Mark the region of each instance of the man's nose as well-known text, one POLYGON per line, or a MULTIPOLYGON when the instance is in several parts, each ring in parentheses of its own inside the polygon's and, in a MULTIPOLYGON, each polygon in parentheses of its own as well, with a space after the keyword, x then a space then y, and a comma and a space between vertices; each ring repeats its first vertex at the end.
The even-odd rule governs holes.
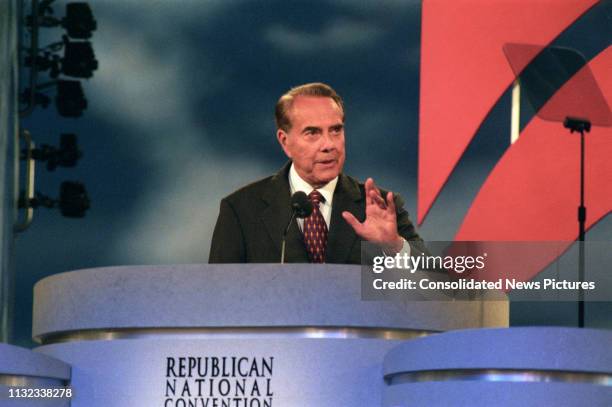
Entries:
POLYGON ((328 151, 336 149, 336 146, 335 141, 329 131, 324 131, 321 140, 321 144, 320 149, 323 151, 328 151))

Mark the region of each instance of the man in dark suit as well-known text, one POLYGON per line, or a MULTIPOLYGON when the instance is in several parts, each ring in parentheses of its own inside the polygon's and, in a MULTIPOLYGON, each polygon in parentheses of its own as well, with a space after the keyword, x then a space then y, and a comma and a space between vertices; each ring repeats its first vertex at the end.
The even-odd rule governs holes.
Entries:
POLYGON ((361 241, 369 241, 379 246, 388 255, 412 250, 409 241, 418 248, 424 247, 404 208, 401 199, 390 192, 382 193, 370 178, 363 184, 341 172, 345 161, 344 112, 342 99, 330 86, 320 83, 312 83, 293 88, 279 99, 276 109, 277 139, 290 161, 275 175, 241 188, 221 201, 220 212, 214 231, 209 259, 209 263, 240 263, 244 262, 275 263, 280 262, 283 231, 291 217, 291 195, 297 191, 303 191, 309 196, 314 207, 313 213, 303 220, 294 220, 286 236, 285 262, 351 263, 361 263, 361 241))

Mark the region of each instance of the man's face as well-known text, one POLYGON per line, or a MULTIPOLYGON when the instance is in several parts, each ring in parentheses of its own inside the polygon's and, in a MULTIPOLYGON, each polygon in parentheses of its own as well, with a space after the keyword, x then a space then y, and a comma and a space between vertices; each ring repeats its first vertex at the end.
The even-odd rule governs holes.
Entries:
POLYGON ((292 125, 288 133, 283 130, 277 130, 277 138, 287 156, 292 160, 296 170, 300 177, 316 188, 323 186, 336 177, 342 170, 345 159, 345 147, 343 113, 341 109, 332 98, 312 96, 296 96, 288 113, 292 125))

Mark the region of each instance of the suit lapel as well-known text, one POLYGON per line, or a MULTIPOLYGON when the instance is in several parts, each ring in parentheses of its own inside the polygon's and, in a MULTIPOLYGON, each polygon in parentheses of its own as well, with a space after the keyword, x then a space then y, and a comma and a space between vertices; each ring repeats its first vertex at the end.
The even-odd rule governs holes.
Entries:
MULTIPOLYGON (((272 177, 267 191, 263 194, 262 199, 266 202, 267 206, 261 214, 261 219, 278 256, 278 261, 280 261, 281 246, 284 229, 289 221, 291 216, 291 202, 290 189, 288 179, 288 174, 291 162, 288 162, 277 174, 272 177)), ((308 262, 308 256, 304 246, 302 236, 296 220, 293 220, 287 235, 285 257, 286 262, 308 262)))
POLYGON ((329 230, 326 263, 345 263, 349 260, 351 251, 358 238, 351 226, 346 222, 342 216, 342 211, 349 211, 361 221, 365 219, 365 208, 358 184, 341 173, 335 190, 332 205, 332 212, 329 230))

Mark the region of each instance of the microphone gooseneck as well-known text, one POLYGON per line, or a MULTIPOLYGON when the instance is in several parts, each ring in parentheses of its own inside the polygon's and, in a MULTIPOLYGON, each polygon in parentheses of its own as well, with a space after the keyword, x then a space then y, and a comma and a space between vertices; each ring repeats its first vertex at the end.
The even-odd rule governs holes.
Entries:
POLYGON ((302 191, 298 191, 292 195, 291 200, 291 216, 289 221, 283 232, 281 250, 281 259, 280 263, 284 264, 285 251, 286 241, 286 236, 294 218, 306 218, 311 214, 313 210, 313 206, 307 195, 302 191))

